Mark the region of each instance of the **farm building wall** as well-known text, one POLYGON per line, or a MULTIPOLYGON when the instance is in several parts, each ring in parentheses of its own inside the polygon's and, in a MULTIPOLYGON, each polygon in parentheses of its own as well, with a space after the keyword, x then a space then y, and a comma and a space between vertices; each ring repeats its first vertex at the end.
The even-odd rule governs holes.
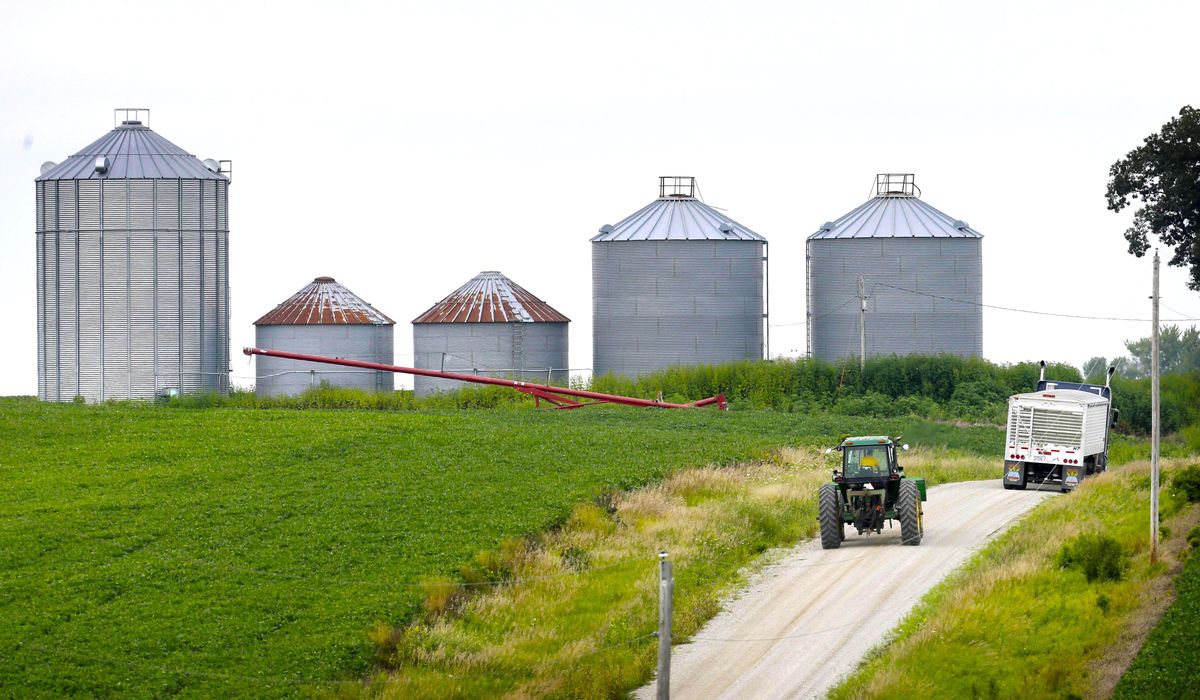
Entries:
POLYGON ((593 370, 596 375, 612 373, 633 378, 673 365, 703 365, 764 357, 764 243, 760 240, 647 240, 643 241, 597 241, 592 243, 593 305, 593 370))
MULTIPOLYGON (((569 381, 568 364, 568 323, 537 322, 533 323, 514 322, 508 323, 413 323, 414 365, 419 368, 526 380, 545 384, 549 368, 549 383, 562 387, 569 381)), ((452 380, 415 376, 414 381, 415 395, 426 396, 436 392, 455 390, 472 385, 452 380)))
POLYGON ((169 390, 192 392, 228 390, 229 323, 227 179, 215 176, 195 179, 43 179, 36 182, 37 319, 38 329, 38 395, 41 400, 70 401, 79 396, 91 403, 112 399, 148 399, 169 390))
POLYGON ((865 343, 867 356, 947 353, 962 356, 982 356, 982 267, 981 238, 814 238, 807 241, 807 313, 810 353, 815 357, 829 361, 858 356, 860 340, 858 286, 859 276, 866 278, 865 289, 867 300, 865 343))
MULTIPOLYGON (((256 325, 256 347, 390 364, 394 361, 394 326, 381 324, 315 324, 311 325, 256 325)), ((325 382, 332 386, 377 392, 394 390, 394 373, 287 359, 259 355, 256 359, 256 394, 265 397, 297 394, 325 382)))

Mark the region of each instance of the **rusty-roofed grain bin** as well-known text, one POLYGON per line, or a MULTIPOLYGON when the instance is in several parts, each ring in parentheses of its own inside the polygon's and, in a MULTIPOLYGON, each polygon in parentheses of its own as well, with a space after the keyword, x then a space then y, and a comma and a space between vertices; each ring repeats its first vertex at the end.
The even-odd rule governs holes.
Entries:
POLYGON ((149 129, 147 109, 118 109, 119 122, 112 131, 59 164, 45 163, 36 182, 36 218, 39 399, 54 401, 152 398, 160 394, 227 390, 229 367, 228 203, 229 161, 201 161, 149 129))
POLYGON ((593 312, 593 370, 596 375, 611 373, 634 377, 675 365, 703 365, 765 357, 765 281, 766 239, 696 198, 694 177, 660 177, 659 198, 615 225, 605 225, 592 240, 593 312))
POLYGON ((963 356, 982 355, 982 265, 980 233, 922 201, 912 174, 877 174, 874 198, 836 220, 825 224, 807 239, 807 307, 809 355, 829 361, 859 356, 861 343, 867 356, 948 353, 963 356), (860 334, 859 277, 867 305, 860 334))
MULTIPOLYGON (((262 348, 390 364, 394 361, 394 321, 363 300, 331 277, 316 278, 298 292, 256 321, 256 346, 262 348)), ((256 370, 256 394, 267 397, 298 394, 323 382, 332 386, 377 391, 394 391, 394 375, 389 372, 342 367, 259 355, 256 370)))
MULTIPOLYGON (((561 385, 568 383, 568 318, 537 297, 497 271, 483 271, 412 321, 415 367, 425 369, 519 379, 561 385)), ((416 396, 462 388, 463 382, 419 376, 415 376, 414 385, 416 396)))

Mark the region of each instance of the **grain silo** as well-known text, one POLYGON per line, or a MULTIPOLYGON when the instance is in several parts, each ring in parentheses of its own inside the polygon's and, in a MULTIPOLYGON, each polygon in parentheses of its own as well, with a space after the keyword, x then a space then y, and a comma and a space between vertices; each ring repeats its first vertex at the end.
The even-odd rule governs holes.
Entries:
POLYGON ((860 356, 860 344, 867 356, 948 353, 963 356, 982 355, 982 285, 981 234, 921 200, 912 174, 881 174, 876 177, 874 197, 833 222, 826 223, 807 239, 807 322, 809 355, 829 361, 860 356))
MULTIPOLYGON (((413 320, 414 359, 416 368, 517 379, 563 386, 568 382, 568 318, 500 272, 485 270, 413 320)), ((416 396, 461 388, 464 383, 416 375, 414 385, 416 396)))
POLYGON ((596 375, 611 373, 634 377, 673 365, 700 365, 761 358, 766 354, 765 311, 766 239, 697 199, 694 177, 660 177, 658 199, 614 225, 604 225, 592 240, 593 312, 593 370, 596 375))
MULTIPOLYGON (((257 347, 261 348, 389 364, 394 362, 394 321, 376 309, 331 277, 320 276, 255 322, 257 347)), ((256 394, 262 396, 295 395, 320 384, 378 392, 394 390, 394 373, 354 368, 259 355, 256 366, 256 394)))
POLYGON ((178 392, 227 391, 229 374, 228 208, 229 161, 201 161, 148 128, 149 110, 116 109, 116 128, 59 164, 47 162, 36 180, 38 391, 42 400, 69 401, 78 396, 90 402, 112 399, 145 399, 178 392))

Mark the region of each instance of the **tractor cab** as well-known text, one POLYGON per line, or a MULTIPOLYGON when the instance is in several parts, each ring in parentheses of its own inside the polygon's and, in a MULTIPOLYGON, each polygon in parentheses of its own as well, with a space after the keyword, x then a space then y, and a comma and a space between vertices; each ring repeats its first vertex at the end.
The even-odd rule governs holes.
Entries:
POLYGON ((837 548, 845 538, 844 525, 851 524, 859 535, 881 534, 885 522, 899 521, 903 545, 918 545, 923 534, 923 508, 921 504, 926 499, 924 478, 906 479, 897 458, 897 449, 908 450, 908 444, 897 445, 897 440, 884 436, 846 437, 837 447, 826 449, 826 455, 836 450, 842 453, 840 469, 834 469, 832 482, 822 485, 818 494, 818 519, 820 523, 822 548, 837 548))
POLYGON ((904 470, 898 463, 896 445, 890 438, 883 436, 846 438, 835 448, 842 453, 842 464, 840 470, 835 470, 833 476, 836 483, 855 485, 873 484, 876 488, 880 488, 888 481, 901 479, 904 470))

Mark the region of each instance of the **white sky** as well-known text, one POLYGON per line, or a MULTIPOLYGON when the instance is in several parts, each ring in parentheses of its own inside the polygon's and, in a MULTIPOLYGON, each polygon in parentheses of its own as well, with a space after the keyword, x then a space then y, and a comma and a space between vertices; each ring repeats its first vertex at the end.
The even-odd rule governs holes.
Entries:
MULTIPOLYGON (((817 227, 867 200, 876 172, 914 172, 927 202, 984 233, 984 303, 1089 315, 1149 317, 1150 261, 1128 255, 1122 234, 1129 217, 1105 210, 1107 168, 1187 104, 1200 105, 1194 44, 1200 5, 1193 2, 1081 3, 845 2, 841 3, 565 2, 428 3, 4 2, 0 10, 0 276, 8 290, 0 343, 0 394, 36 393, 36 325, 33 181, 43 160, 61 161, 111 129, 113 107, 149 107, 151 128, 201 158, 233 159, 230 213, 233 369, 236 383, 254 374, 239 348, 253 344, 253 320, 318 275, 332 275, 396 320, 396 362, 411 363, 411 319, 481 270, 497 268, 571 317, 571 366, 591 366, 590 237, 654 199, 659 175, 695 175, 706 200, 770 240, 772 355, 804 353, 804 241, 817 227)), ((1150 324, 1076 321, 984 310, 984 356, 1002 362, 1048 358, 1080 364, 1090 356, 1123 354, 1123 339, 1148 336, 1150 324)), ((1163 317, 1200 317, 1200 295, 1186 290, 1183 271, 1163 266, 1163 317)))

